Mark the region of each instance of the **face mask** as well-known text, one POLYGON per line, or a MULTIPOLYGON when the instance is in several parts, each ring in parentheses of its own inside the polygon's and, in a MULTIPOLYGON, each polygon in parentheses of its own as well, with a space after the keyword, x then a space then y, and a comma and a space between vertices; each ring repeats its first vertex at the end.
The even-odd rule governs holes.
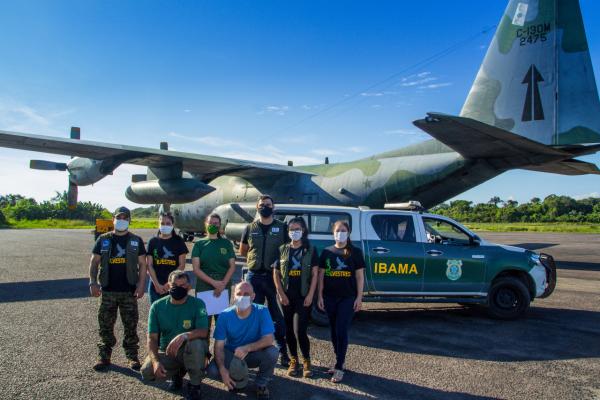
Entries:
POLYGON ((116 220, 115 221, 114 226, 117 231, 125 231, 127 230, 129 225, 129 221, 127 220, 118 219, 116 220))
POLYGON ((266 218, 270 217, 273 213, 273 208, 271 207, 266 206, 263 206, 259 207, 258 211, 261 216, 266 218))
POLYGON ((172 286, 169 291, 170 296, 175 300, 181 300, 186 296, 188 292, 186 288, 179 286, 172 286))
POLYGON ((216 234, 219 232, 219 228, 220 228, 218 225, 208 224, 207 223, 206 228, 207 232, 210 234, 216 234))
POLYGON ((250 296, 235 296, 235 305, 239 311, 243 311, 249 308, 251 304, 251 301, 250 296))
POLYGON ((167 235, 171 234, 173 230, 173 226, 171 225, 161 225, 159 228, 161 234, 166 235, 167 235))
POLYGON ((301 239, 302 237, 303 231, 301 230, 291 230, 293 231, 289 231, 288 234, 291 240, 293 241, 297 241, 301 239))
POLYGON ((344 231, 336 231, 338 232, 334 232, 334 237, 336 242, 338 242, 342 243, 347 241, 348 237, 348 232, 344 231))

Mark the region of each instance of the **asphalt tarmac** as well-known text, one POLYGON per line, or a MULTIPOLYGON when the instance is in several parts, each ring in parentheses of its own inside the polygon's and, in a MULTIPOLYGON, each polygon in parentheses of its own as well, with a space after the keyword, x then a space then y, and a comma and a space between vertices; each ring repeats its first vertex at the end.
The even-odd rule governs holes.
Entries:
MULTIPOLYGON (((483 311, 454 305, 400 304, 367 303, 353 324, 347 362, 348 371, 342 384, 333 385, 323 371, 334 362, 327 328, 309 327, 313 361, 318 370, 313 379, 287 378, 279 367, 271 387, 272 399, 485 399, 493 398, 600 399, 600 235, 540 234, 519 233, 501 234, 483 233, 482 237, 495 242, 522 246, 551 254, 558 260, 558 288, 550 298, 535 301, 526 316, 516 321, 503 322, 489 319, 483 311)), ((107 373, 96 373, 91 369, 96 357, 98 299, 88 297, 87 270, 93 239, 88 232, 80 230, 0 230, 0 383, 2 398, 69 399, 172 399, 181 398, 166 391, 166 384, 145 385, 136 373, 127 369, 122 349, 116 346, 113 356, 114 367, 107 373)), ((204 399, 255 398, 254 393, 228 394, 221 383, 205 379, 204 399)), ((140 319, 141 356, 145 355, 148 302, 147 296, 140 300, 140 319)), ((122 337, 122 326, 117 322, 116 333, 119 343, 122 337)), ((148 230, 139 232, 147 240, 154 232, 148 230)))

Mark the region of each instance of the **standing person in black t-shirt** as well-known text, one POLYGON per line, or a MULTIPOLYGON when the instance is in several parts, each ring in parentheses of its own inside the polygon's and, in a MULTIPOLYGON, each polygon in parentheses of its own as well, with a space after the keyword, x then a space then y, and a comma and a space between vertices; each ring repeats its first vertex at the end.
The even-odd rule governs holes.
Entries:
POLYGON ((174 218, 171 213, 162 213, 159 217, 159 229, 158 236, 154 237, 148 242, 147 257, 146 256, 148 274, 151 278, 148 287, 148 292, 151 305, 155 301, 170 294, 167 285, 169 274, 176 269, 183 271, 185 269, 186 257, 188 250, 183 239, 174 232, 174 218))
POLYGON ((333 229, 335 244, 324 249, 319 260, 319 284, 318 307, 327 312, 330 324, 331 339, 336 357, 336 365, 327 372, 332 375, 331 382, 338 383, 342 381, 344 373, 344 366, 348 343, 348 332, 354 313, 361 310, 364 282, 364 271, 365 265, 362 252, 359 248, 352 246, 350 239, 350 229, 348 223, 340 220, 334 224, 333 229))
POLYGON ((318 276, 318 257, 316 249, 310 245, 308 238, 308 230, 303 217, 296 217, 288 222, 288 235, 292 242, 280 247, 280 258, 273 272, 273 277, 277 291, 279 300, 282 306, 286 328, 286 339, 291 358, 287 372, 289 376, 296 376, 298 372, 298 342, 303 356, 303 377, 312 377, 310 354, 310 346, 307 331, 311 307, 317 284, 318 276), (294 318, 297 314, 297 330, 294 329, 294 318))
POLYGON ((279 247, 288 242, 287 227, 285 223, 273 218, 274 206, 274 200, 268 195, 261 195, 258 199, 256 207, 260 218, 248 225, 242 234, 240 248, 240 254, 247 257, 247 264, 248 272, 245 279, 254 287, 255 295, 254 303, 263 305, 267 301, 269 311, 275 327, 275 338, 280 351, 280 359, 281 365, 287 368, 289 364, 289 359, 286 348, 284 319, 277 301, 277 296, 272 273, 273 266, 279 258, 279 247))
POLYGON ((99 352, 99 359, 93 368, 98 371, 106 371, 110 365, 112 349, 116 342, 114 334, 114 326, 119 310, 124 330, 123 345, 130 369, 139 370, 141 366, 138 358, 139 340, 137 332, 137 326, 139 317, 137 300, 141 299, 144 295, 146 274, 146 253, 143 241, 140 237, 129 232, 130 212, 126 207, 119 207, 114 214, 114 231, 103 234, 97 240, 93 249, 89 267, 90 279, 90 292, 93 297, 101 297, 98 316, 100 340, 98 344, 99 352))

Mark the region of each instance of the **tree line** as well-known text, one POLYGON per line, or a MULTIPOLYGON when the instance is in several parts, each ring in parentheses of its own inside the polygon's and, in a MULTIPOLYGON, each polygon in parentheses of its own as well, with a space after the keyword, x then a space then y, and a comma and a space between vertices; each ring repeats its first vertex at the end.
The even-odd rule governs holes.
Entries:
POLYGON ((74 209, 69 209, 67 201, 67 191, 63 192, 56 192, 56 196, 51 199, 46 201, 38 202, 33 198, 29 198, 16 194, 0 195, 0 225, 7 225, 7 219, 22 220, 36 220, 59 219, 84 220, 94 224, 96 218, 111 218, 110 213, 101 205, 97 203, 87 202, 78 202, 74 209))
MULTIPOLYGON (((485 203, 475 203, 465 200, 456 200, 449 203, 443 203, 431 209, 433 213, 444 215, 462 222, 486 223, 537 222, 549 223, 554 222, 589 223, 600 223, 600 198, 588 198, 577 200, 567 196, 550 195, 542 200, 536 197, 525 203, 519 203, 513 200, 503 200, 499 197, 495 196, 485 203)), ((0 225, 7 225, 7 219, 22 220, 71 219, 85 220, 93 223, 96 218, 111 218, 111 213, 98 203, 86 202, 78 202, 76 208, 72 210, 68 208, 66 192, 57 192, 55 197, 47 201, 39 202, 32 198, 28 198, 17 194, 0 195, 0 225)), ((158 213, 158 206, 136 208, 132 210, 132 218, 156 217, 158 213)))
POLYGON ((535 197, 528 202, 520 204, 513 200, 504 200, 496 196, 491 198, 488 202, 475 204, 471 201, 463 200, 456 200, 449 203, 443 203, 431 209, 432 213, 440 214, 462 222, 487 223, 509 223, 514 222, 543 223, 560 222, 583 223, 600 223, 600 198, 588 198, 577 200, 567 196, 550 195, 542 199, 535 197))

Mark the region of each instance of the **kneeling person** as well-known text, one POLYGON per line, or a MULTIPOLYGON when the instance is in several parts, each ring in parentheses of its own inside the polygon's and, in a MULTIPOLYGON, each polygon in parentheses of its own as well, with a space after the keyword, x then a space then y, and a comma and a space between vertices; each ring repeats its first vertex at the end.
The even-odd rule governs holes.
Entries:
POLYGON ((214 379, 221 379, 228 389, 232 390, 240 387, 239 382, 244 381, 244 377, 235 376, 235 381, 231 369, 233 365, 232 360, 238 365, 240 360, 244 361, 248 368, 259 368, 255 381, 258 399, 269 399, 269 393, 267 385, 273 375, 279 352, 273 341, 274 326, 267 307, 252 303, 255 294, 251 284, 247 282, 240 282, 235 289, 235 304, 221 313, 217 321, 214 333, 214 352, 215 358, 209 366, 208 371, 209 376, 214 379))
POLYGON ((204 302, 187 294, 191 287, 188 276, 185 272, 177 270, 171 273, 168 280, 169 290, 169 296, 160 299, 153 303, 150 309, 148 321, 148 355, 143 364, 141 373, 144 380, 152 381, 156 379, 161 380, 168 377, 172 379, 170 390, 179 390, 182 385, 182 380, 187 370, 190 378, 190 399, 200 399, 200 384, 204 373, 205 359, 207 351, 208 321, 206 309, 204 302))

